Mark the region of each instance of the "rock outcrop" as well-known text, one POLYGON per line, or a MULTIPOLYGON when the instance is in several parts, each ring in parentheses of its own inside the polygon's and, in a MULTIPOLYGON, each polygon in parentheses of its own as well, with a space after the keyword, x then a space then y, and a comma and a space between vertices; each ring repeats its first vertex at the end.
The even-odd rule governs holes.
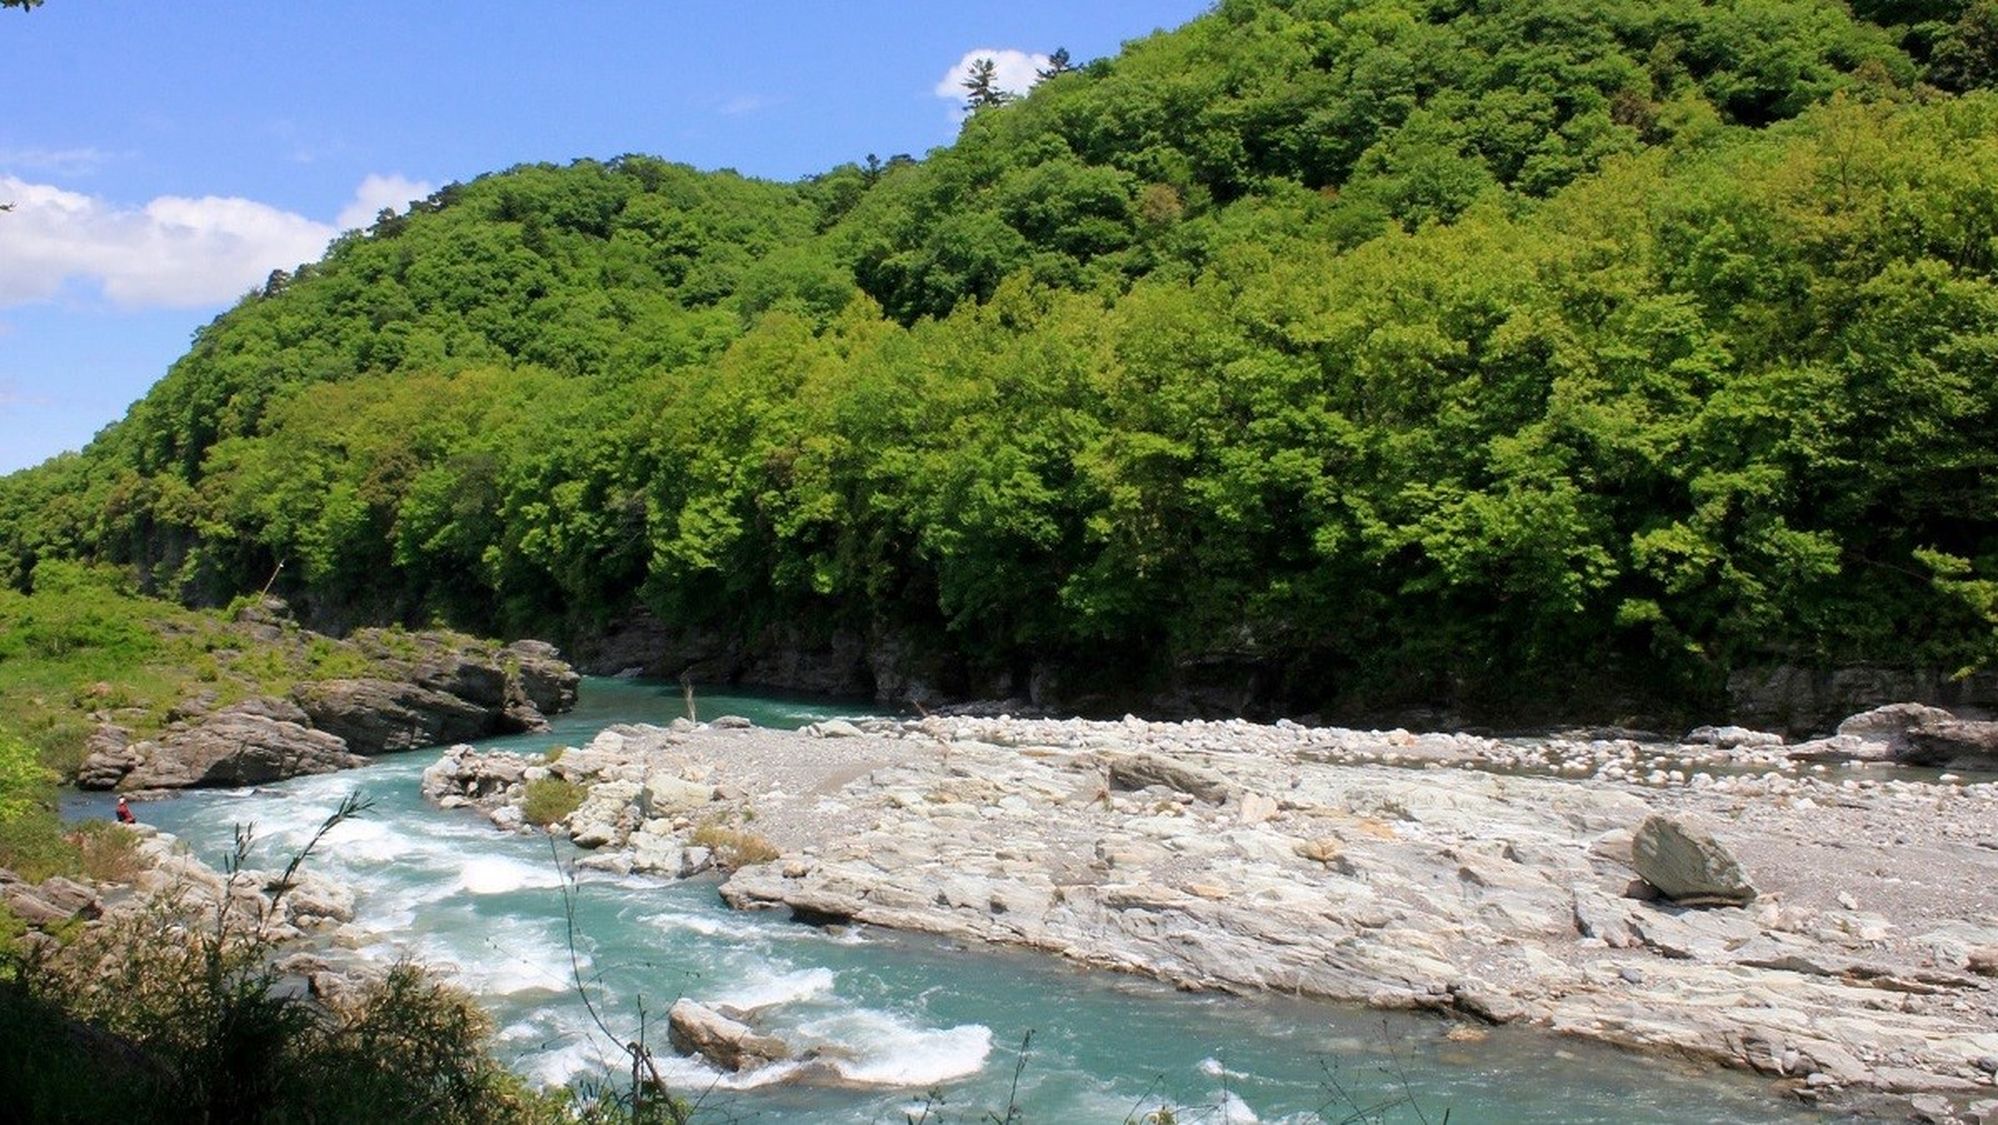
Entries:
POLYGON ((454 749, 425 780, 434 799, 480 805, 499 824, 518 829, 517 796, 534 769, 587 788, 600 809, 577 819, 600 844, 581 865, 675 876, 703 869, 702 844, 752 832, 763 846, 733 855, 721 894, 740 908, 777 907, 816 923, 854 921, 1044 951, 1081 963, 1149 974, 1188 988, 1266 990, 1452 1013, 1477 1022, 1524 1022, 1628 1046, 1699 1057, 1789 1080, 1809 1098, 1998 1092, 1978 1061, 1998 1051, 1998 991, 1987 976, 1998 941, 1998 852, 1978 846, 1998 820, 1998 786, 1903 780, 1796 761, 1773 739, 1730 735, 1702 743, 1645 745, 1626 738, 1526 740, 1225 722, 1035 721, 1001 718, 855 722, 848 738, 746 729, 619 727, 551 761, 454 749))
POLYGON ((497 732, 496 710, 456 695, 412 683, 378 679, 327 680, 300 687, 296 697, 316 728, 332 733, 358 753, 371 755, 475 738, 497 732))
POLYGON ((555 646, 538 640, 521 640, 507 646, 501 653, 502 660, 510 663, 521 694, 543 715, 552 715, 573 709, 578 699, 580 674, 561 658, 555 646))
POLYGON ((744 1022, 687 998, 675 1002, 669 1012, 669 1043, 680 1054, 702 1057, 724 1071, 739 1072, 791 1058, 792 1051, 780 1038, 761 1034, 744 1022))
POLYGON ((1947 767, 1998 768, 1998 722, 1964 719, 1942 708, 1906 702, 1881 706, 1846 718, 1829 744, 1857 760, 1890 760, 1906 764, 1947 767))
POLYGON ((580 677, 557 658, 552 646, 528 640, 499 650, 450 634, 395 634, 365 630, 353 639, 396 676, 332 680, 303 685, 294 694, 315 727, 343 738, 354 753, 369 755, 545 727, 545 715, 574 706, 580 677))
POLYGON ((1909 733, 1914 748, 1901 759, 1911 764, 1963 768, 1998 768, 1998 721, 1950 720, 1928 724, 1909 733))
POLYGON ((135 789, 254 784, 355 766, 370 755, 547 727, 546 716, 575 706, 580 678, 545 642, 522 641, 503 647, 455 633, 363 630, 344 642, 302 634, 275 598, 243 608, 236 623, 252 631, 260 643, 342 645, 371 675, 299 683, 287 698, 259 697, 217 710, 213 698, 184 700, 170 711, 167 727, 151 739, 137 740, 129 729, 105 721, 92 735, 75 781, 85 789, 135 789))
POLYGON ((1972 717, 1985 717, 1998 712, 1998 671, 1984 670, 1963 678, 1938 669, 1914 670, 1867 666, 1823 669, 1784 665, 1739 669, 1730 675, 1727 685, 1732 714, 1737 721, 1802 734, 1829 731, 1842 717, 1903 700, 1950 710, 1972 717))
POLYGON ((145 760, 145 754, 134 746, 130 730, 108 723, 101 723, 86 741, 85 756, 75 780, 80 789, 111 789, 145 760))
MULTIPOLYGON (((270 712, 286 713, 287 709, 267 702, 217 712, 184 729, 170 731, 157 740, 134 747, 140 760, 119 783, 126 789, 174 788, 258 784, 304 774, 328 772, 361 764, 365 760, 349 752, 341 737, 307 727, 291 718, 274 717, 270 712)), ((288 711, 303 719, 305 714, 292 706, 288 711)))
POLYGON ((16 918, 32 927, 56 927, 77 919, 92 919, 101 915, 104 903, 95 889, 62 877, 51 877, 38 884, 29 884, 7 869, 0 869, 0 901, 16 918))

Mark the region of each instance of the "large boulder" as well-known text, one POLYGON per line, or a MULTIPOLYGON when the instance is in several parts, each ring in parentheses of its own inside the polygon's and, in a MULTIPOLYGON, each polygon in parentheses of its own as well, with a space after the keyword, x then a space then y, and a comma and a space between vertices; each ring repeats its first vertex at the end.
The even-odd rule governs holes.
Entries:
POLYGON ((661 835, 648 831, 633 832, 628 841, 631 852, 629 863, 631 870, 674 877, 680 876, 685 866, 684 850, 677 839, 669 835, 661 835))
POLYGON ((112 789, 133 769, 144 761, 144 754, 133 745, 130 730, 108 723, 99 726, 88 738, 85 748, 85 757, 77 773, 76 784, 81 789, 112 789))
POLYGON ((1988 767, 1998 763, 1998 722, 1953 719, 1932 723, 1909 733, 1911 748, 1900 760, 1914 765, 1988 767))
POLYGON ((1817 762, 1868 762, 1891 761, 1895 756, 1887 742, 1873 741, 1849 734, 1839 734, 1826 738, 1813 739, 1797 743, 1788 750, 1787 757, 1794 761, 1817 762))
POLYGON ((1782 735, 1770 732, 1758 731, 1734 725, 1724 726, 1701 726, 1688 733, 1682 741, 1689 745, 1710 745, 1720 749, 1731 749, 1769 747, 1783 745, 1784 739, 1782 735))
POLYGON ((1943 709, 1917 703, 1905 702, 1880 706, 1848 717, 1839 724, 1836 734, 1842 738, 1852 738, 1879 748, 1868 756, 1898 759, 1914 748, 1908 735, 1933 723, 1953 720, 1955 716, 1943 709))
POLYGON ((522 640, 509 645, 502 652, 502 657, 512 665, 521 693, 542 713, 551 715, 572 709, 577 701, 581 676, 568 664, 560 659, 559 652, 553 645, 538 640, 522 640))
POLYGON ((1883 757, 1907 764, 1941 766, 1956 764, 1985 765, 1998 761, 1998 722, 1966 720, 1940 708, 1914 703, 1898 703, 1878 707, 1845 719, 1837 729, 1840 740, 1856 740, 1870 750, 1869 756, 1883 757))
POLYGON ((665 770, 655 770, 645 777, 640 798, 641 807, 650 817, 700 808, 712 800, 715 794, 713 784, 687 780, 665 770))
POLYGON ((578 847, 595 848, 607 845, 622 846, 640 820, 641 814, 638 804, 643 790, 639 783, 625 780, 610 780, 592 785, 586 797, 567 819, 571 839, 578 847))
POLYGON ((351 767, 363 763, 340 737, 262 712, 267 709, 254 706, 220 711, 187 728, 168 732, 156 741, 133 748, 141 760, 116 783, 128 789, 250 785, 351 767))
POLYGON ((1757 892, 1744 875, 1737 860, 1710 832, 1672 817, 1653 814, 1640 823, 1632 842, 1632 865, 1638 875, 1667 898, 1681 905, 1744 905, 1753 900, 1757 892))
POLYGON ((791 1051, 781 1039, 761 1034, 748 1025, 690 999, 681 998, 669 1010, 669 1043, 680 1054, 700 1057, 731 1073, 754 1069, 768 1063, 791 1058, 791 1051))
POLYGON ((414 683, 377 679, 340 679, 302 685, 296 692, 297 701, 317 728, 342 738, 352 751, 365 755, 475 739, 499 732, 494 708, 414 683))

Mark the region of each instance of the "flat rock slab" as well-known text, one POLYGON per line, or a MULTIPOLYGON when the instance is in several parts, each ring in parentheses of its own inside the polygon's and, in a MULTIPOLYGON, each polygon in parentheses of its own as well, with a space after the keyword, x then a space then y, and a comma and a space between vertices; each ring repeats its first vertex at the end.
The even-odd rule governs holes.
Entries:
POLYGON ((1632 863, 1639 876, 1666 897, 1683 905, 1745 905, 1755 899, 1756 891, 1743 874, 1737 859, 1709 831, 1676 818, 1657 815, 1647 817, 1638 827, 1632 843, 1632 863))
MULTIPOLYGON (((591 861, 617 866, 689 845, 696 825, 717 820, 765 838, 778 856, 735 869, 720 890, 737 907, 782 907, 811 922, 846 920, 1027 948, 1196 988, 1285 993, 1456 1013, 1483 1022, 1520 1022, 1804 1081, 1824 1095, 1908 1089, 1912 1073, 1940 1093, 1963 1081, 1993 1088, 1979 1061, 1998 1052, 1998 989, 1978 971, 1998 937, 1998 848, 1983 847, 1998 816, 1998 788, 1802 773, 1641 781, 1632 767, 1642 749, 1625 743, 1522 742, 1230 722, 1116 723, 953 717, 904 722, 861 719, 847 738, 764 730, 618 727, 549 764, 523 758, 508 767, 462 752, 438 764, 433 799, 471 799, 496 817, 510 809, 501 778, 541 767, 602 794, 620 820, 667 811, 643 800, 644 781, 660 773, 711 788, 706 804, 650 818, 622 844, 613 835, 591 861), (1686 898, 1645 903, 1631 896, 1633 867, 1686 898), (1687 908, 1703 896, 1746 906, 1687 908)), ((1696 751, 1775 769, 1785 746, 1696 751)))
POLYGON ((349 752, 345 743, 336 736, 255 711, 218 712, 190 728, 169 733, 153 744, 142 744, 141 762, 118 782, 123 789, 140 789, 259 784, 305 774, 328 772, 361 764, 365 760, 349 752))

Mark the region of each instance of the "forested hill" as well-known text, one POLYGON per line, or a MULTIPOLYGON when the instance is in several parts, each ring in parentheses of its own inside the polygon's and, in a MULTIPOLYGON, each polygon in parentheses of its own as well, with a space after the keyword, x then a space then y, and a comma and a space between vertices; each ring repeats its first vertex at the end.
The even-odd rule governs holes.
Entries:
POLYGON ((1058 675, 1068 696, 1248 672, 1261 698, 1300 708, 1441 699, 1501 713, 1576 707, 1571 682, 1702 704, 1731 667, 1780 661, 1974 667, 1998 655, 1998 104, 1998 2, 1773 0, 1229 0, 1209 15, 971 116, 952 147, 780 186, 634 157, 517 168, 444 189, 405 217, 387 217, 217 318, 148 396, 85 451, 0 480, 0 579, 27 589, 38 560, 72 555, 134 566, 147 584, 197 602, 277 584, 320 619, 439 618, 476 629, 583 634, 641 604, 666 623, 739 638, 865 637, 874 657, 964 691, 1058 675))

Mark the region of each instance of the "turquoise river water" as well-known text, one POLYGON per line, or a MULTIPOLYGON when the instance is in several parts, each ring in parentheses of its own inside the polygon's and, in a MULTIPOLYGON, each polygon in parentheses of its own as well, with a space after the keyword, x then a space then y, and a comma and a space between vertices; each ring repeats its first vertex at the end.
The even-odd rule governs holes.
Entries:
MULTIPOLYGON (((721 903, 712 884, 580 873, 574 906, 576 969, 572 967, 562 887, 571 850, 540 837, 503 836, 472 810, 440 811, 421 800, 418 779, 436 750, 389 755, 362 769, 246 790, 197 792, 139 807, 141 818, 179 836, 200 856, 219 865, 236 824, 255 825, 259 866, 280 865, 350 791, 375 801, 367 816, 336 828, 311 865, 360 889, 356 923, 380 937, 361 952, 383 963, 405 955, 447 969, 497 1017, 501 1051, 525 1073, 551 1084, 622 1071, 623 1054, 592 1025, 577 980, 619 1038, 636 1038, 643 1009, 666 1076, 716 1120, 843 1122, 980 1121, 1017 1103, 1028 1122, 1126 1122, 1170 1104, 1179 1122, 1441 1121, 1511 1123, 1761 1122, 1813 1119, 1755 1081, 1524 1030, 1497 1029, 1480 1042, 1452 1042, 1444 1020, 1382 1015, 1355 1006, 1181 993, 1146 980, 1077 968, 1055 960, 858 927, 815 929, 774 913, 735 913, 721 903), (745 1079, 725 1077, 664 1050, 663 1013, 678 996, 755 1009, 762 1024, 798 1046, 820 1045, 841 1060, 842 1088, 785 1083, 781 1068, 745 1079), (1390 1102, 1376 1117, 1351 1115, 1390 1102)), ((579 708, 545 734, 492 739, 484 746, 525 751, 580 744, 608 723, 670 720, 681 708, 677 686, 589 679, 579 708)), ((702 714, 741 713, 768 727, 791 727, 856 708, 703 693, 702 714)), ((102 815, 104 802, 80 797, 71 812, 102 815)))

